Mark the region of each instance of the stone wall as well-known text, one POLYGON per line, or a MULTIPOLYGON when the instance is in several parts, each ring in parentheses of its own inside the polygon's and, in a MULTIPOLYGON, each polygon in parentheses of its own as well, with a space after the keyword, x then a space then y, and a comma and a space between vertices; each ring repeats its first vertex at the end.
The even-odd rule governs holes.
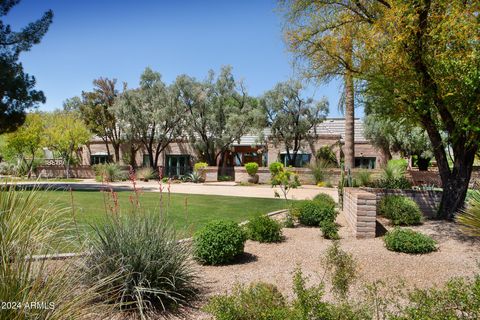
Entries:
POLYGON ((360 188, 366 191, 370 192, 376 195, 376 199, 378 203, 385 195, 398 195, 407 197, 411 199, 417 203, 420 209, 425 217, 431 218, 435 217, 441 200, 442 195, 442 191, 426 190, 411 190, 389 189, 363 188, 360 188))
MULTIPOLYGON (((45 178, 66 178, 66 170, 64 166, 38 166, 35 171, 36 177, 45 178)), ((70 169, 70 178, 80 178, 82 179, 95 178, 95 173, 91 166, 72 166, 70 169)))
POLYGON ((218 167, 216 166, 210 166, 203 169, 205 173, 205 182, 213 182, 218 180, 218 167))
POLYGON ((376 204, 377 202, 375 194, 358 188, 344 188, 343 211, 348 224, 353 231, 357 239, 374 238, 376 233, 376 204))

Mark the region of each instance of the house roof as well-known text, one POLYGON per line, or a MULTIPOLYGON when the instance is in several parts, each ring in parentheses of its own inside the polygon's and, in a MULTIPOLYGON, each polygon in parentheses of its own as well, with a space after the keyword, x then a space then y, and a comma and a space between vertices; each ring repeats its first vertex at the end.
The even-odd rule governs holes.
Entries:
MULTIPOLYGON (((316 127, 317 134, 325 136, 335 136, 339 137, 341 141, 344 141, 345 131, 345 118, 328 118, 316 127)), ((356 118, 355 121, 354 134, 354 138, 356 142, 366 142, 363 132, 363 123, 362 119, 356 118)), ((239 142, 234 143, 234 145, 253 145, 258 144, 258 135, 254 134, 248 134, 243 136, 242 136, 239 142)), ((270 133, 270 129, 266 128, 263 132, 267 138, 270 133)))

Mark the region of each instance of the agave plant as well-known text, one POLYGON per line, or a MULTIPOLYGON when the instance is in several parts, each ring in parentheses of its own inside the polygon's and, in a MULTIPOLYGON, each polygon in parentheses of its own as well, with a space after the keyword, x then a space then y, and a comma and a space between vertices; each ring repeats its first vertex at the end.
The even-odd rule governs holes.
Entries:
POLYGON ((480 236, 480 191, 476 190, 470 194, 467 204, 466 209, 457 215, 456 221, 460 224, 460 229, 466 234, 474 236, 480 236))
POLYGON ((184 176, 185 181, 193 182, 194 183, 199 183, 204 181, 203 177, 199 172, 195 171, 193 172, 188 174, 184 176))

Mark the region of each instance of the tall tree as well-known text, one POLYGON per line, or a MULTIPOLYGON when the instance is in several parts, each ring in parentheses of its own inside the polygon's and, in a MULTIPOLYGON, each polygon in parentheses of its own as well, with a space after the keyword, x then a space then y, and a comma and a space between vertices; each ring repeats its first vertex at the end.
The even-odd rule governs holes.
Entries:
POLYGON ((233 143, 250 130, 253 126, 254 119, 258 118, 258 109, 254 100, 248 96, 243 83, 235 81, 231 67, 227 66, 222 68, 216 80, 213 70, 209 72, 208 78, 204 81, 199 81, 186 75, 179 76, 175 82, 175 86, 185 110, 185 131, 190 142, 192 142, 200 157, 210 165, 215 166, 220 162, 233 143))
MULTIPOLYGON (((110 148, 110 143, 113 148, 113 152, 115 157, 115 162, 120 162, 120 148, 122 141, 122 136, 121 127, 118 125, 116 117, 112 109, 119 90, 115 89, 116 83, 116 79, 101 78, 93 80, 94 89, 93 92, 82 92, 82 100, 79 106, 80 115, 90 130, 104 141, 109 156, 111 155, 110 148)), ((71 101, 67 106, 76 102, 71 101)))
POLYGON ((91 133, 81 119, 74 113, 68 113, 64 111, 57 111, 48 115, 46 121, 46 129, 45 133, 46 139, 46 145, 59 155, 63 159, 67 178, 70 178, 70 168, 72 163, 78 159, 78 150, 89 141, 91 137, 91 133))
POLYGON ((129 90, 125 89, 113 108, 115 116, 118 118, 119 124, 122 129, 131 139, 131 143, 138 141, 144 146, 148 153, 150 166, 156 169, 161 152, 175 139, 179 137, 183 126, 181 120, 182 113, 180 107, 177 91, 171 87, 167 87, 161 80, 160 74, 147 67, 141 76, 140 85, 139 89, 129 90))
POLYGON ((283 145, 285 148, 288 165, 295 165, 299 151, 304 146, 305 142, 310 142, 317 137, 317 125, 321 123, 325 118, 328 112, 328 102, 324 99, 316 103, 312 98, 303 98, 301 94, 302 86, 299 82, 291 81, 277 84, 275 88, 265 93, 259 101, 267 117, 267 127, 271 130, 268 138, 272 141, 274 145, 283 145))
POLYGON ((439 218, 451 218, 464 204, 475 156, 479 146, 480 134, 480 21, 479 17, 480 5, 479 1, 448 0, 411 0, 405 1, 391 0, 388 6, 384 6, 370 31, 370 42, 366 42, 366 49, 372 66, 368 74, 367 81, 379 90, 372 92, 377 99, 390 99, 394 102, 383 107, 383 112, 389 114, 392 119, 406 118, 425 129, 430 139, 442 182, 443 194, 438 213, 439 218), (453 163, 449 163, 448 150, 452 149, 453 163))
POLYGON ((52 11, 45 12, 42 17, 38 20, 29 24, 18 32, 12 31, 10 25, 4 23, 3 17, 7 15, 12 8, 20 2, 20 0, 6 0, 0 2, 0 133, 14 130, 25 121, 25 111, 39 103, 44 103, 46 99, 42 91, 35 90, 35 78, 24 72, 22 64, 18 62, 19 56, 21 52, 29 51, 34 44, 38 44, 47 31, 52 21, 53 15, 52 11))
POLYGON ((28 179, 32 174, 33 165, 36 159, 36 156, 40 148, 44 146, 45 138, 45 123, 42 114, 38 113, 31 113, 27 115, 25 123, 12 133, 7 134, 5 150, 6 149, 22 162, 27 172, 28 179))
POLYGON ((355 120, 355 90, 354 81, 360 71, 360 67, 357 53, 357 47, 361 46, 360 31, 364 23, 353 14, 351 10, 365 11, 361 1, 351 1, 358 4, 349 8, 344 1, 321 0, 317 1, 305 0, 287 0, 281 1, 286 12, 286 25, 285 30, 286 42, 291 50, 301 62, 305 62, 304 77, 312 78, 320 82, 329 81, 333 78, 339 78, 343 80, 344 98, 340 100, 344 103, 345 125, 345 138, 344 159, 346 168, 353 168, 355 164, 354 126, 355 120))

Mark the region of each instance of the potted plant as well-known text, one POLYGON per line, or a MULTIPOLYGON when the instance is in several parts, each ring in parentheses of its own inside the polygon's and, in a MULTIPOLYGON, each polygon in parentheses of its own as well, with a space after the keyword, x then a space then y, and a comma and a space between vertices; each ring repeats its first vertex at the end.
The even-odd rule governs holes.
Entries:
POLYGON ((255 162, 250 162, 245 164, 245 168, 249 176, 248 181, 250 183, 252 183, 257 184, 259 180, 259 177, 257 173, 258 171, 259 165, 255 162))

